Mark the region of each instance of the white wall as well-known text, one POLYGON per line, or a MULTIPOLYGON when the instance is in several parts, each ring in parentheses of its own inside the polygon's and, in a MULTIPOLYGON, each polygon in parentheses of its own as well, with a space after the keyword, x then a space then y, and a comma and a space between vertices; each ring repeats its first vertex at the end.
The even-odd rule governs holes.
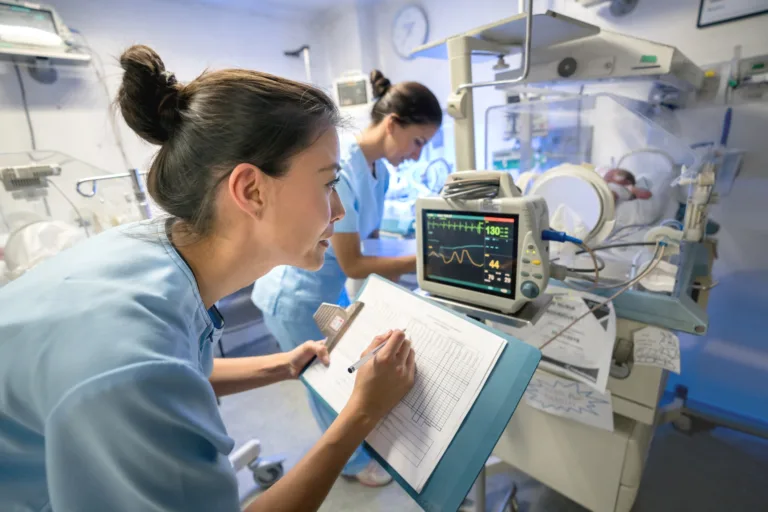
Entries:
MULTIPOLYGON (((304 23, 286 21, 182 1, 144 0, 54 0, 55 6, 66 23, 84 34, 104 65, 109 86, 109 99, 97 80, 94 65, 78 71, 62 72, 57 82, 51 85, 42 85, 31 79, 26 69, 22 70, 39 148, 62 151, 111 173, 126 171, 125 166, 117 149, 108 118, 109 103, 115 97, 122 75, 118 62, 119 54, 131 44, 142 43, 153 47, 164 60, 169 70, 175 72, 180 81, 191 80, 205 69, 235 66, 256 69, 300 80, 305 78, 303 60, 285 57, 282 51, 295 49, 309 41, 309 31, 304 23)), ((0 70, 0 153, 26 151, 30 146, 17 79, 12 66, 2 63, 0 70)), ((118 119, 132 167, 146 168, 156 148, 141 141, 118 119)), ((84 177, 93 173, 94 169, 70 168, 58 181, 79 206, 93 206, 97 201, 82 199, 73 192, 74 174, 84 177)), ((131 190, 128 182, 103 186, 104 193, 113 201, 131 190), (110 189, 117 189, 110 197, 110 189)), ((72 214, 55 192, 50 192, 54 215, 72 218, 72 214)), ((5 210, 32 206, 12 203, 0 188, 0 205, 5 210)))

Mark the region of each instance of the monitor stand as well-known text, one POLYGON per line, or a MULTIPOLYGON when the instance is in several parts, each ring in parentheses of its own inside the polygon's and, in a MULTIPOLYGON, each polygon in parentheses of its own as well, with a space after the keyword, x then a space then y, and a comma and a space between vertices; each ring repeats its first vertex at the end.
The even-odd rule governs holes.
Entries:
POLYGON ((513 314, 506 314, 453 300, 433 295, 418 288, 415 293, 434 301, 457 312, 465 315, 482 322, 486 321, 490 321, 518 328, 522 328, 534 325, 538 320, 547 308, 552 300, 552 295, 548 294, 542 294, 536 299, 528 303, 517 312, 513 314))

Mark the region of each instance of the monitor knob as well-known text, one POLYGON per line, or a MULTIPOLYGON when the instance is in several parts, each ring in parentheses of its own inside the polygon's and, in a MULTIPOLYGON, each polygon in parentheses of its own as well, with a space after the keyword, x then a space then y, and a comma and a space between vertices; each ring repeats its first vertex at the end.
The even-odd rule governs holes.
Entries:
POLYGON ((526 298, 530 299, 534 299, 539 296, 540 291, 538 286, 534 282, 530 281, 522 282, 521 288, 521 292, 526 298))
POLYGON ((566 78, 570 77, 574 75, 578 67, 577 62, 574 58, 570 57, 565 57, 558 65, 557 69, 559 77, 566 78))

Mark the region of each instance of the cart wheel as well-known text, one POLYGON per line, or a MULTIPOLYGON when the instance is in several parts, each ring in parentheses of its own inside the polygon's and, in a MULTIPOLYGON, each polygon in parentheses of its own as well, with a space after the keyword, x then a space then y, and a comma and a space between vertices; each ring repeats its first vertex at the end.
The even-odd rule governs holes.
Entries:
POLYGON ((262 465, 253 470, 254 479, 258 485, 265 489, 270 487, 280 479, 284 474, 284 468, 282 462, 262 465))
POLYGON ((693 427, 693 423, 691 418, 683 415, 677 418, 672 422, 673 426, 678 432, 689 435, 692 434, 693 427))

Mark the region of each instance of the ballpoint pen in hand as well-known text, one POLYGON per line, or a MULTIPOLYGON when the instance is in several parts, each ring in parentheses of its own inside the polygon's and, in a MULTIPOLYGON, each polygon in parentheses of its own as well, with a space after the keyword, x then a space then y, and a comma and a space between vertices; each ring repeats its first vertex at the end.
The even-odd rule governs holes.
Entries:
MULTIPOLYGON (((353 373, 356 371, 374 357, 386 344, 386 342, 384 342, 381 344, 348 368, 348 373, 353 373)), ((402 332, 405 333, 405 329, 403 329, 402 332)))

